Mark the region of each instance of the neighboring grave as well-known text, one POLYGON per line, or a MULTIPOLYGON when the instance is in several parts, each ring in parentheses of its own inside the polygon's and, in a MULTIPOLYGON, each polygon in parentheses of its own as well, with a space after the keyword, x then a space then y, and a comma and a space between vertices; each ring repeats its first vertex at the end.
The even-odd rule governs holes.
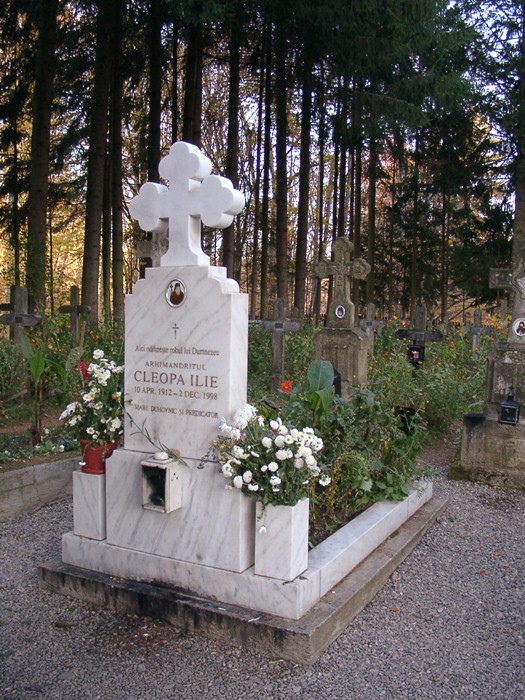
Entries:
POLYGON ((262 325, 264 329, 272 333, 272 380, 271 385, 272 391, 277 391, 281 386, 284 379, 285 367, 285 334, 288 332, 295 332, 299 330, 301 326, 301 320, 292 318, 286 318, 286 304, 283 298, 278 298, 275 304, 273 316, 273 320, 269 321, 263 321, 262 325))
POLYGON ((353 245, 346 237, 337 237, 333 245, 333 261, 319 261, 315 271, 318 278, 333 277, 333 289, 332 298, 327 311, 326 327, 315 335, 315 358, 329 360, 341 377, 341 397, 347 400, 351 397, 353 386, 366 386, 367 378, 368 337, 364 331, 355 327, 355 306, 350 297, 352 279, 364 280, 371 270, 369 264, 364 259, 352 259, 353 245))
POLYGON ((472 351, 476 353, 479 348, 480 342, 482 336, 494 336, 495 332, 494 328, 483 326, 482 323, 482 310, 476 307, 473 317, 473 323, 470 319, 470 314, 465 314, 465 323, 460 332, 470 335, 472 339, 472 351))
POLYGON ((398 339, 407 339, 411 341, 411 345, 407 349, 407 359, 415 368, 424 362, 426 343, 441 340, 443 337, 443 333, 437 329, 433 329, 427 330, 427 313, 425 305, 419 304, 415 308, 414 329, 409 329, 403 328, 396 331, 395 336, 398 339))
POLYGON ((358 324, 366 333, 368 340, 368 352, 369 356, 372 356, 374 352, 375 333, 385 327, 384 321, 375 318, 376 312, 375 304, 371 303, 368 303, 366 309, 366 318, 360 318, 358 324))
POLYGON ((495 483, 525 487, 525 472, 523 456, 525 452, 525 426, 522 419, 515 425, 500 422, 501 404, 511 398, 521 405, 525 403, 525 250, 522 241, 514 240, 512 270, 491 270, 490 286, 494 288, 511 289, 513 293, 512 320, 508 333, 507 342, 497 343, 488 357, 487 372, 483 413, 470 413, 465 416, 461 450, 460 467, 451 471, 451 475, 466 476, 495 483))
POLYGON ((12 286, 10 293, 10 302, 0 305, 0 310, 10 312, 0 317, 0 323, 9 326, 10 330, 10 338, 14 341, 17 346, 21 347, 23 329, 37 325, 41 322, 41 315, 33 314, 28 313, 28 295, 26 287, 16 286, 12 286))
POLYGON ((79 318, 83 315, 89 314, 91 310, 90 306, 80 304, 80 292, 78 286, 72 286, 70 289, 70 304, 59 306, 59 313, 70 315, 70 326, 71 334, 74 344, 78 346, 80 335, 79 318))
POLYGON ((135 248, 135 256, 140 260, 144 260, 149 262, 151 267, 160 267, 162 255, 165 255, 168 249, 168 238, 167 231, 162 229, 148 233, 146 239, 137 241, 135 248))

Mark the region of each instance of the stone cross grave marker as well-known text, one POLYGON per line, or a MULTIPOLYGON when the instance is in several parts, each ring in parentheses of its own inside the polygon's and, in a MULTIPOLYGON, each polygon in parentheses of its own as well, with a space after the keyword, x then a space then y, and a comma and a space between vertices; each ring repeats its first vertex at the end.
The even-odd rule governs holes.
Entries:
POLYGON ((226 228, 232 223, 234 215, 239 213, 244 207, 244 198, 241 192, 235 190, 231 182, 223 177, 211 174, 211 162, 195 145, 181 142, 171 145, 169 155, 160 160, 159 173, 169 183, 169 187, 162 184, 148 182, 142 185, 137 196, 132 199, 129 206, 130 215, 136 219, 143 230, 154 233, 169 233, 168 251, 161 257, 161 266, 194 265, 209 266, 209 258, 201 249, 201 222, 209 227, 226 228))
POLYGON ((363 259, 352 259, 353 245, 347 238, 337 237, 333 245, 334 261, 320 261, 314 271, 319 278, 333 277, 333 296, 328 308, 326 326, 315 337, 315 359, 330 360, 336 373, 337 382, 341 381, 341 397, 346 400, 350 399, 355 386, 366 386, 367 374, 368 339, 364 331, 355 327, 355 306, 350 297, 351 283, 352 279, 364 280, 370 271, 370 265, 363 259))
POLYGON ((284 299, 278 298, 275 303, 273 316, 273 320, 267 321, 263 321, 263 328, 272 333, 272 354, 273 358, 272 371, 272 390, 276 391, 280 388, 283 381, 285 369, 285 332, 297 332, 301 326, 300 320, 286 318, 286 305, 284 299))
POLYGON ((359 319, 358 324, 365 332, 369 340, 368 351, 369 355, 372 356, 374 351, 374 347, 375 331, 383 328, 385 324, 382 320, 375 319, 375 314, 376 308, 374 303, 368 303, 367 306, 366 317, 359 319))
POLYGON ((140 260, 151 260, 151 267, 160 267, 162 255, 165 255, 168 249, 168 238, 167 231, 155 231, 148 234, 148 239, 137 241, 135 248, 135 255, 140 260))
POLYGON ((470 321, 470 314, 465 314, 465 323, 461 331, 468 333, 472 338, 472 351, 476 352, 479 348, 481 336, 494 336, 494 329, 482 326, 482 314, 481 309, 477 308, 475 309, 473 317, 473 322, 470 321))
POLYGON ((412 352, 414 356, 408 360, 416 367, 424 358, 424 351, 426 342, 433 342, 443 339, 443 333, 437 329, 427 330, 427 312, 424 305, 419 304, 415 309, 414 329, 407 329, 403 328, 396 331, 394 336, 398 339, 406 339, 411 340, 413 344, 419 346, 419 350, 415 348, 412 352))
POLYGON ((354 247, 350 240, 344 237, 337 237, 333 245, 334 257, 333 261, 320 260, 315 269, 316 276, 321 279, 333 277, 333 290, 332 299, 329 305, 327 315, 327 326, 334 328, 355 328, 355 306, 351 300, 351 279, 365 280, 370 271, 370 265, 363 259, 359 258, 351 260, 354 247))
POLYGON ((17 346, 21 346, 22 329, 28 327, 38 325, 41 321, 41 316, 36 314, 28 314, 28 295, 26 287, 14 286, 11 289, 11 300, 6 304, 0 304, 0 310, 11 312, 0 317, 0 323, 10 326, 10 336, 17 346))
POLYGON ((79 323, 79 319, 82 314, 89 314, 91 310, 91 306, 80 304, 80 289, 76 286, 72 286, 70 289, 70 303, 59 307, 58 312, 64 314, 70 314, 70 326, 72 338, 75 344, 78 344, 80 335, 79 323))

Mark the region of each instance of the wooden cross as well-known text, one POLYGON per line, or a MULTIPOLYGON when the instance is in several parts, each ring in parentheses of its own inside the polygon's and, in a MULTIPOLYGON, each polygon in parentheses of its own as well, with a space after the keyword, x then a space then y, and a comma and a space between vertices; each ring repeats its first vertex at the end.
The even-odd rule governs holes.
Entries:
POLYGON ((87 305, 82 305, 79 303, 80 297, 79 287, 73 285, 70 289, 70 304, 60 306, 57 312, 64 314, 70 314, 70 324, 71 334, 74 344, 78 345, 80 336, 79 331, 79 318, 81 314, 89 314, 91 310, 91 307, 87 305))
POLYGON ((477 308, 474 312, 473 323, 470 322, 470 315, 466 313, 465 320, 465 324, 461 330, 465 333, 468 333, 472 338, 472 351, 475 352, 479 349, 480 341, 481 336, 494 336, 496 331, 492 328, 482 326, 482 314, 481 309, 477 308))
POLYGON ((162 184, 146 182, 128 205, 132 218, 137 219, 141 229, 155 233, 169 233, 168 249, 161 259, 160 266, 209 266, 209 258, 201 249, 201 220, 204 225, 216 228, 226 228, 232 223, 234 215, 239 213, 244 207, 244 195, 234 188, 230 180, 211 174, 211 162, 195 145, 180 141, 171 146, 169 154, 160 161, 159 172, 162 178, 169 182, 169 188, 162 184))
POLYGON ((354 247, 350 240, 344 237, 337 237, 333 245, 333 261, 320 261, 315 268, 316 275, 321 279, 333 276, 333 290, 332 299, 328 308, 327 317, 327 326, 337 328, 353 328, 355 324, 355 307, 350 297, 351 283, 352 279, 364 280, 370 272, 370 265, 362 258, 351 260, 354 247))
POLYGON ((301 322, 296 319, 286 319, 286 305, 284 299, 278 298, 275 303, 273 316, 273 320, 263 321, 263 328, 272 332, 272 353, 273 357, 272 374, 272 390, 276 391, 280 388, 284 378, 285 366, 285 332, 296 332, 301 326, 301 322))
MULTIPOLYGON (((421 304, 416 307, 414 325, 414 329, 407 329, 403 328, 396 331, 394 336, 398 339, 408 339, 419 346, 419 350, 414 351, 419 354, 417 358, 423 361, 424 357, 425 342, 434 342, 443 339, 443 333, 438 330, 426 330, 427 316, 426 308, 421 304)), ((409 361, 416 367, 419 363, 408 357, 409 361)))
MULTIPOLYGON (((489 273, 489 288, 493 289, 502 290, 509 292, 513 290, 513 280, 511 268, 490 268, 489 273)), ((505 298, 500 299, 500 317, 502 329, 507 327, 508 304, 506 297, 505 298)))
POLYGON ((368 354, 372 357, 374 349, 374 343, 375 331, 381 329, 385 326, 384 321, 375 319, 375 304, 368 302, 367 307, 366 318, 359 319, 358 326, 364 330, 367 335, 369 341, 368 348, 368 354))
POLYGON ((0 323, 10 326, 10 338, 14 341, 17 346, 21 347, 22 341, 22 328, 38 325, 41 321, 41 316, 28 313, 28 295, 26 287, 14 286, 11 289, 11 301, 7 304, 0 305, 0 309, 9 311, 11 312, 0 317, 0 323))
POLYGON ((168 251, 168 237, 166 231, 155 231, 148 233, 148 239, 137 241, 135 248, 135 254, 138 259, 146 259, 151 261, 151 267, 160 267, 162 256, 168 251))

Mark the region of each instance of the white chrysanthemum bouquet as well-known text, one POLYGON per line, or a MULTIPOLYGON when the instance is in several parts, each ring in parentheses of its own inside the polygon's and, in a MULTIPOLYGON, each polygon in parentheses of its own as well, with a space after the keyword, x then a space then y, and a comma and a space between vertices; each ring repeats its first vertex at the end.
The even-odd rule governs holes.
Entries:
POLYGON ((265 505, 295 505, 299 500, 308 496, 310 485, 316 481, 323 486, 330 484, 330 477, 324 472, 319 460, 319 454, 323 447, 323 440, 316 435, 313 429, 306 427, 300 430, 286 426, 279 417, 267 422, 252 405, 248 404, 236 412, 231 426, 223 419, 220 426, 220 436, 215 442, 214 446, 223 475, 229 480, 228 487, 240 489, 244 493, 261 501, 265 505))
POLYGON ((78 364, 82 383, 79 398, 67 406, 60 416, 60 420, 64 421, 70 433, 76 438, 90 440, 93 444, 116 443, 123 432, 123 396, 122 391, 124 367, 116 364, 114 360, 105 357, 102 349, 96 349, 93 353, 93 361, 88 365, 82 361, 78 364))

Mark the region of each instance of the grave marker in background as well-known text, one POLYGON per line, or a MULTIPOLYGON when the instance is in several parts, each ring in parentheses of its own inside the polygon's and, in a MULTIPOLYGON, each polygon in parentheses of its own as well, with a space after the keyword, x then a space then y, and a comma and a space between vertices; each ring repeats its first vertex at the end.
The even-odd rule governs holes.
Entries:
POLYGON ((10 302, 0 305, 0 310, 6 310, 10 312, 0 317, 0 323, 10 326, 10 337, 18 347, 21 347, 22 329, 38 325, 41 321, 41 316, 28 313, 28 295, 26 287, 17 286, 13 286, 10 293, 11 297, 10 302))
POLYGON ((297 319, 293 319, 286 318, 286 306, 285 302, 282 298, 278 298, 275 303, 273 316, 273 320, 269 321, 263 321, 262 325, 264 329, 272 332, 272 381, 271 385, 272 391, 276 391, 280 388, 284 378, 285 368, 285 336, 286 332, 295 332, 299 330, 301 326, 301 321, 297 319))
POLYGON ((350 398, 353 386, 366 386, 367 378, 367 366, 368 340, 365 332, 355 326, 355 306, 350 297, 351 289, 351 281, 355 279, 364 280, 370 271, 370 265, 363 259, 352 259, 353 245, 347 238, 337 237, 333 245, 334 253, 334 261, 320 261, 316 267, 316 275, 321 278, 333 277, 333 295, 327 311, 326 327, 315 335, 315 358, 329 360, 341 379, 341 395, 345 400, 350 398))
POLYGON ((434 342, 443 339, 443 333, 436 329, 427 330, 427 312, 424 305, 420 304, 416 307, 415 314, 414 329, 401 328, 395 332, 395 337, 399 339, 407 339, 413 341, 407 350, 407 359, 415 368, 424 362, 425 348, 427 342, 434 342))
POLYGON ((375 318, 376 306, 372 303, 367 303, 366 318, 359 319, 358 324, 366 333, 368 340, 368 352, 371 357, 374 352, 374 346, 375 334, 377 330, 381 330, 385 325, 384 321, 375 318))
POLYGON ((91 310, 90 306, 80 304, 80 294, 78 286, 72 286, 70 289, 70 303, 59 307, 58 312, 64 314, 70 314, 70 323, 71 335, 75 344, 78 345, 80 335, 79 330, 79 319, 82 314, 89 314, 91 310))

